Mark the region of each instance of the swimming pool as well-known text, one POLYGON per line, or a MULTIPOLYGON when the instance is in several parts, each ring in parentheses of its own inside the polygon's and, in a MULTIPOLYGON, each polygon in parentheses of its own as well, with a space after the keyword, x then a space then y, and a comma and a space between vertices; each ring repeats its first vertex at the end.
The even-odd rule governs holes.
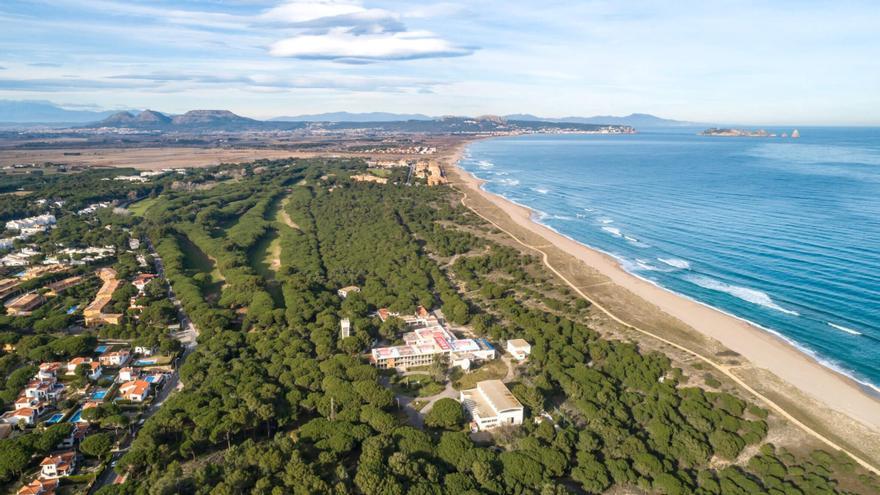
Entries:
POLYGON ((78 309, 79 305, 75 305, 71 307, 66 311, 66 314, 70 315, 74 313, 78 309))
POLYGON ((96 391, 90 396, 94 400, 103 400, 105 397, 108 391, 106 390, 98 390, 100 391, 96 391))
POLYGON ((48 424, 54 424, 60 422, 64 415, 63 413, 55 413, 54 415, 49 418, 46 422, 48 424))
POLYGON ((147 366, 156 364, 157 361, 153 359, 154 360, 147 360, 141 359, 134 362, 135 367, 136 366, 147 366))
POLYGON ((104 345, 99 345, 95 350, 98 354, 106 352, 109 347, 110 346, 104 345))
POLYGON ((84 422, 81 418, 82 413, 82 409, 79 409, 67 422, 74 423, 84 422))
POLYGON ((145 378, 145 380, 149 383, 153 384, 156 383, 161 382, 161 381, 163 377, 160 375, 152 375, 145 378))

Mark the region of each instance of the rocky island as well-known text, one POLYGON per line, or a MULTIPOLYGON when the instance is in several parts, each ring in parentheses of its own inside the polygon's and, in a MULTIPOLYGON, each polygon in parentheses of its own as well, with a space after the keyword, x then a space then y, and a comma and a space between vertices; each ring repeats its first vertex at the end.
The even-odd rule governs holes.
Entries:
POLYGON ((699 133, 699 135, 706 136, 738 137, 776 137, 776 134, 770 133, 764 129, 756 130, 737 129, 729 128, 709 128, 699 133))

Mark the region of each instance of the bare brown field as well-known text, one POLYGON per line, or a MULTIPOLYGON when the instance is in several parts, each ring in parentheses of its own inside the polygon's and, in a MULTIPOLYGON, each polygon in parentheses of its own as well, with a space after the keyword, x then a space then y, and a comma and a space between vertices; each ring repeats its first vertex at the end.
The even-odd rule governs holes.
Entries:
POLYGON ((73 148, 42 150, 8 150, 0 151, 0 166, 7 166, 18 163, 33 163, 42 164, 48 162, 73 166, 100 167, 128 167, 145 170, 153 170, 165 168, 182 168, 214 166, 223 163, 237 163, 253 161, 259 159, 277 159, 293 157, 311 157, 327 153, 293 151, 278 149, 233 149, 211 148, 165 147, 163 148, 117 148, 79 149, 73 148))

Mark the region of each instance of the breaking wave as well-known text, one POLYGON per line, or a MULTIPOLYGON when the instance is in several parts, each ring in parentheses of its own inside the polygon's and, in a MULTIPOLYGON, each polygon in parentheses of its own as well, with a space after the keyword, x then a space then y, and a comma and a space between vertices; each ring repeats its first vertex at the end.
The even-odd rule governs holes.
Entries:
POLYGON ((616 237, 622 237, 622 235, 620 229, 613 227, 603 226, 602 230, 616 237))
POLYGON ((829 322, 827 322, 829 326, 830 326, 836 329, 852 335, 862 335, 862 333, 856 330, 839 325, 829 322))
POLYGON ((690 269, 690 264, 688 261, 676 258, 656 258, 661 262, 672 267, 685 270, 690 269))
POLYGON ((700 275, 692 275, 684 278, 688 281, 703 288, 726 293, 742 300, 787 314, 794 316, 799 316, 798 312, 781 307, 766 293, 761 291, 744 287, 732 285, 712 278, 700 275))

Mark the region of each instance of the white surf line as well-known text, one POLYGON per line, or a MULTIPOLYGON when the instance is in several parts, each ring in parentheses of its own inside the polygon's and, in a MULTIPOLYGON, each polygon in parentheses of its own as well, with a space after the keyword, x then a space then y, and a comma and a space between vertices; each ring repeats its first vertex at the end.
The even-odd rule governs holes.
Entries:
POLYGON ((753 388, 730 371, 731 367, 718 364, 706 357, 686 347, 624 321, 587 295, 558 271, 549 262, 549 257, 546 252, 539 248, 525 243, 512 233, 497 224, 466 203, 467 193, 456 187, 462 195, 461 203, 476 214, 524 247, 541 253, 544 264, 573 290, 612 319, 625 327, 639 332, 693 356, 711 366, 762 401, 772 409, 793 423, 807 433, 834 449, 844 452, 866 469, 880 476, 880 470, 871 464, 805 424, 786 411, 783 407, 753 388))

